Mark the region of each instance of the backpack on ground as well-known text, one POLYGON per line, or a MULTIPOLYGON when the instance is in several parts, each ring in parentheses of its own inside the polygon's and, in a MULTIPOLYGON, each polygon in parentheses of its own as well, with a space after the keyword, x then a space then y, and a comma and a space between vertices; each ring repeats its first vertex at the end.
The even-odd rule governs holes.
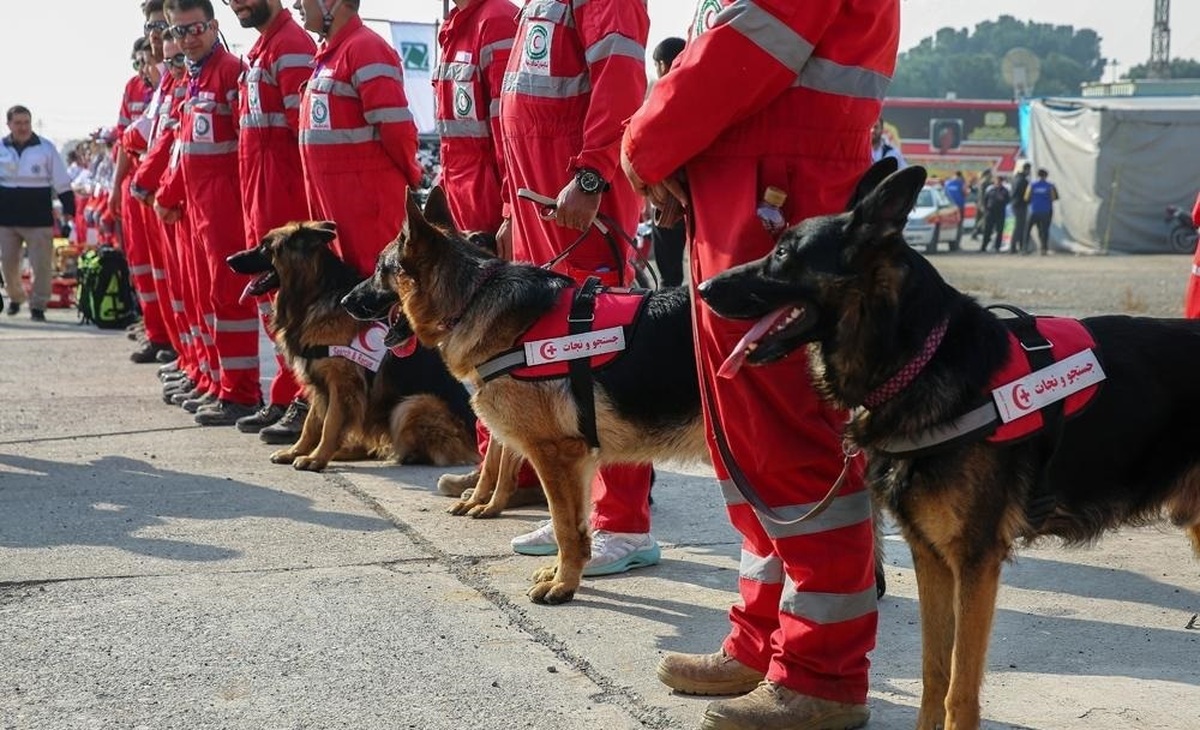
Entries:
POLYGON ((87 251, 79 258, 77 275, 76 304, 82 323, 91 323, 103 329, 122 329, 136 321, 139 315, 130 279, 129 267, 124 253, 115 247, 102 246, 97 249, 87 251))

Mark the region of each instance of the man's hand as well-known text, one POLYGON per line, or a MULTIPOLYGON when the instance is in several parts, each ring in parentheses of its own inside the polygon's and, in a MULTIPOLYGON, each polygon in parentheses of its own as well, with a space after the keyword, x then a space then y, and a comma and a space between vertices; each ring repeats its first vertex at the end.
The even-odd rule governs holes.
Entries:
POLYGON ((689 207, 688 196, 682 182, 684 174, 680 171, 658 183, 648 184, 641 179, 623 150, 620 159, 622 169, 635 191, 649 199, 658 208, 665 211, 670 211, 680 206, 685 209, 689 207))
POLYGON ((511 219, 505 217, 495 235, 498 256, 505 261, 513 261, 511 219))
POLYGON ((162 206, 156 201, 153 203, 155 212, 164 223, 169 225, 177 223, 182 218, 182 212, 180 208, 172 208, 168 209, 162 206))
POLYGON ((561 226, 582 231, 587 229, 596 217, 601 201, 601 194, 585 194, 579 187, 576 181, 573 177, 557 196, 557 207, 554 220, 561 226))
POLYGON ((114 189, 109 198, 107 206, 109 212, 114 219, 120 220, 122 216, 121 213, 121 201, 122 195, 119 189, 114 189))

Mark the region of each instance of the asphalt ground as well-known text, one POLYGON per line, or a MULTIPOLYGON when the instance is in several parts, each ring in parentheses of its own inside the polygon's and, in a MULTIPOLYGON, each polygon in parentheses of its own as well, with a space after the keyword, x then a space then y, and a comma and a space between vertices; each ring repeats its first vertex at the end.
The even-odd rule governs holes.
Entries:
MULTIPOLYGON (((664 556, 661 565, 619 576, 586 580, 575 601, 557 608, 533 605, 523 596, 531 573, 546 560, 512 555, 507 540, 547 517, 543 509, 518 509, 492 521, 451 517, 433 487, 441 470, 374 463, 339 464, 319 475, 268 463, 270 447, 231 428, 199 428, 185 412, 162 404, 153 366, 130 364, 125 335, 77 326, 74 312, 50 310, 46 324, 0 315, 0 725, 1 729, 404 728, 435 730, 694 728, 708 700, 673 695, 654 679, 654 666, 665 651, 712 651, 724 635, 736 585, 740 541, 726 522, 718 489, 703 466, 660 465, 652 516, 664 556)), ((1196 728, 1200 681, 1200 567, 1182 533, 1164 526, 1113 533, 1092 549, 1064 549, 1049 543, 1025 550, 1006 570, 988 659, 983 711, 987 728, 1108 730, 1196 728)), ((963 253, 933 258, 948 279, 987 303, 1003 301, 1052 315, 1115 312, 1168 316, 1177 313, 1190 260, 1181 256, 1033 257, 963 253)), ((912 728, 919 701, 919 628, 911 557, 891 528, 886 536, 888 593, 881 601, 877 647, 872 656, 871 728, 912 728)), ((274 362, 264 347, 265 374, 274 362)))

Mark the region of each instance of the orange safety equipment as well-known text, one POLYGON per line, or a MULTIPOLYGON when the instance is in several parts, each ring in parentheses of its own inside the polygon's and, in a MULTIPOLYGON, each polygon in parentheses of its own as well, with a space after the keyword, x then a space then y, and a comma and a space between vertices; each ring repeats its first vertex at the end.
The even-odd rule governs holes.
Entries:
MULTIPOLYGON (((755 207, 769 185, 788 193, 782 211, 788 223, 843 210, 859 178, 871 163, 870 128, 878 117, 896 58, 899 28, 899 0, 702 0, 689 43, 628 124, 622 152, 641 181, 654 185, 683 169, 690 192, 691 271, 693 286, 732 266, 767 255, 775 241, 757 218, 755 207)), ((842 491, 829 508, 813 520, 786 526, 757 514, 730 479, 708 427, 711 451, 733 524, 744 537, 739 586, 743 604, 730 610, 732 628, 723 648, 739 662, 766 672, 767 679, 807 695, 848 703, 865 703, 868 685, 868 653, 874 646, 877 621, 870 501, 862 481, 861 463, 853 463, 842 491)), ((751 323, 719 319, 694 296, 699 373, 716 400, 705 404, 705 419, 719 422, 733 454, 757 495, 778 513, 801 515, 825 495, 843 467, 841 434, 847 415, 824 402, 812 387, 804 350, 770 366, 742 369, 733 379, 715 378, 716 371, 751 323)))
POLYGON ((447 194, 451 212, 460 230, 496 232, 502 220, 501 182, 504 176, 504 162, 500 142, 499 110, 501 87, 516 31, 517 6, 509 0, 480 0, 462 8, 453 10, 439 33, 440 61, 434 75, 434 94, 436 102, 436 128, 440 138, 441 183, 447 194))
POLYGON ((366 277, 373 271, 378 253, 401 232, 406 218, 406 188, 417 188, 423 174, 416 160, 417 129, 404 92, 402 69, 398 54, 383 38, 364 26, 356 14, 320 46, 315 57, 316 65, 302 95, 299 125, 299 139, 307 197, 313 217, 334 220, 339 227, 335 248, 344 260, 366 277))

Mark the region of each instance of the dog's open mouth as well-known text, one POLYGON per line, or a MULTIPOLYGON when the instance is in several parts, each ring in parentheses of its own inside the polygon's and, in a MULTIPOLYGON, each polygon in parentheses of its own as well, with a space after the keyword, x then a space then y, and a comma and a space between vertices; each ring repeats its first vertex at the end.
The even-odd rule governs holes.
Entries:
POLYGON ((718 370, 718 377, 732 378, 744 364, 758 365, 775 361, 789 354, 801 340, 800 336, 810 328, 812 323, 811 308, 801 304, 791 304, 775 310, 758 320, 737 344, 718 370))
POLYGON ((278 288, 280 283, 278 273, 273 269, 257 276, 247 284, 242 293, 239 301, 243 303, 252 298, 262 296, 278 288))
POLYGON ((394 356, 402 358, 412 355, 417 346, 417 339, 408 320, 404 315, 400 303, 395 303, 388 315, 388 329, 384 339, 384 344, 394 356))

